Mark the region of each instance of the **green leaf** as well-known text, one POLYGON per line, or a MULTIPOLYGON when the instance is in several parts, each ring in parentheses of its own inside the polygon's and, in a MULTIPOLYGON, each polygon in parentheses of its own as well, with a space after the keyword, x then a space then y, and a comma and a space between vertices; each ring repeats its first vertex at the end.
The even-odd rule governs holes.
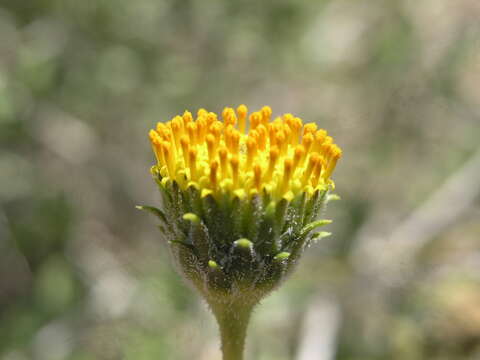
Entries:
POLYGON ((137 209, 146 211, 151 213, 156 216, 162 221, 164 225, 168 226, 168 224, 169 224, 165 214, 159 209, 155 207, 151 206, 143 206, 137 205, 136 207, 137 209))
POLYGON ((322 219, 324 220, 319 220, 312 222, 309 224, 303 227, 300 233, 300 237, 303 238, 309 233, 313 230, 317 228, 331 223, 332 221, 333 220, 322 219))
POLYGON ((315 241, 315 242, 320 240, 326 237, 328 237, 332 235, 332 233, 330 232, 323 231, 321 232, 316 233, 311 236, 311 241, 315 241))

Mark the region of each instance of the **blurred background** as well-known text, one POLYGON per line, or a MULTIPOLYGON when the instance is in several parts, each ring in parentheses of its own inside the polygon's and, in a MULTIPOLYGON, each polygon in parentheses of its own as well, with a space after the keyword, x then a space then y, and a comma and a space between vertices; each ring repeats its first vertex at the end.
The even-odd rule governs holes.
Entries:
POLYGON ((334 177, 342 200, 330 204, 327 217, 335 220, 329 229, 334 235, 311 247, 295 275, 256 310, 247 342, 247 360, 275 360, 480 359, 480 2, 476 0, 318 0, 225 1, 215 0, 109 0, 87 1, 61 0, 0 0, 0 360, 179 359, 220 360, 217 327, 205 306, 175 273, 155 227, 155 219, 134 209, 136 204, 158 204, 159 197, 148 170, 154 160, 147 137, 150 127, 188 109, 195 111, 201 106, 215 112, 243 103, 254 109, 268 103, 276 115, 289 111, 328 130, 345 152, 334 177))

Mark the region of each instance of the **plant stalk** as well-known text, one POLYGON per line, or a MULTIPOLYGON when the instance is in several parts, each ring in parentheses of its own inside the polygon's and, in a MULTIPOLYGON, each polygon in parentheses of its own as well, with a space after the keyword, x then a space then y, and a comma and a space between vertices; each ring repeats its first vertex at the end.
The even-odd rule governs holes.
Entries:
POLYGON ((246 335, 248 325, 254 305, 235 301, 236 302, 210 304, 217 321, 219 327, 221 339, 221 345, 223 356, 223 360, 243 360, 246 335))

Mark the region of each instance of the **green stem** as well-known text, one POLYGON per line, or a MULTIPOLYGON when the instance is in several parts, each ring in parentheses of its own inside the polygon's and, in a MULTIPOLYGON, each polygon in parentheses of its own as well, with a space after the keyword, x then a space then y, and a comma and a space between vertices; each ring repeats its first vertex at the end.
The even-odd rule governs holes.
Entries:
POLYGON ((254 305, 241 302, 232 302, 228 303, 218 303, 210 304, 218 323, 221 337, 223 360, 243 360, 243 355, 247 329, 252 310, 254 305))

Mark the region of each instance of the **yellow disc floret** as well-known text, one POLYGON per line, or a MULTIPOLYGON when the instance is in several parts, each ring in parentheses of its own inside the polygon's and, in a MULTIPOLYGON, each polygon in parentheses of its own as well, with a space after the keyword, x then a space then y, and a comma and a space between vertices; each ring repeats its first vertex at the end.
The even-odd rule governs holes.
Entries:
POLYGON ((236 110, 226 107, 222 112, 222 121, 219 121, 217 115, 204 109, 198 109, 196 120, 188 110, 181 116, 176 116, 166 123, 158 123, 155 130, 150 130, 149 135, 153 150, 158 163, 156 169, 164 181, 175 180, 182 189, 193 185, 203 193, 215 196, 222 194, 242 194, 250 196, 256 194, 269 194, 273 199, 290 198, 304 192, 311 194, 318 189, 326 189, 333 186, 333 182, 330 178, 340 157, 343 153, 324 129, 317 129, 316 123, 308 123, 304 125, 301 119, 290 114, 286 114, 271 121, 272 109, 266 105, 260 110, 249 115, 246 105, 240 105, 236 110))

